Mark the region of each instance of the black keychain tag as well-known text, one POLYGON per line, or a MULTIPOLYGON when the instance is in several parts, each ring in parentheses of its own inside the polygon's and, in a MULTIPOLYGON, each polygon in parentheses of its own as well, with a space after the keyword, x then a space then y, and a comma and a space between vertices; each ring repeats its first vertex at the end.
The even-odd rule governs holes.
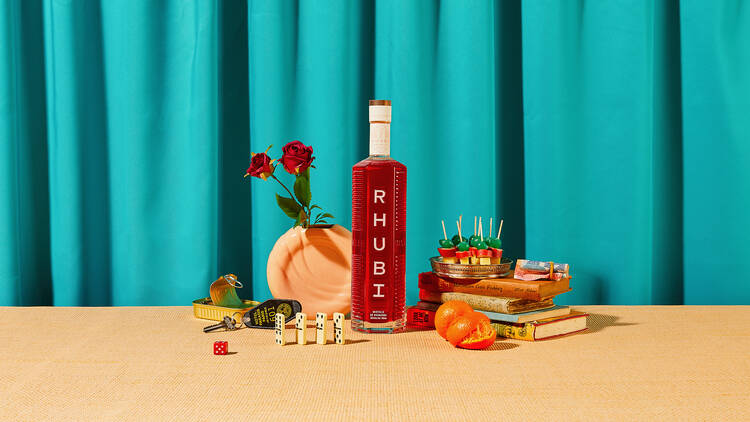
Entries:
POLYGON ((286 299, 270 299, 248 310, 242 317, 242 322, 249 328, 256 328, 271 329, 275 328, 275 317, 277 313, 285 314, 285 323, 294 319, 296 314, 303 309, 299 301, 286 299))

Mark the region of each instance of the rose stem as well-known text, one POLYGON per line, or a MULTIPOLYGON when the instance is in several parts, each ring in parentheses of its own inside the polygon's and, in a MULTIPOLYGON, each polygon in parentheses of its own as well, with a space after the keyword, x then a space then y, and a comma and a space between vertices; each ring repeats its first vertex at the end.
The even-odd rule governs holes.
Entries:
POLYGON ((310 214, 306 208, 301 204, 290 190, 278 179, 275 175, 271 174, 271 177, 275 180, 290 194, 291 198, 292 199, 305 211, 307 215, 307 219, 305 220, 309 220, 310 214))

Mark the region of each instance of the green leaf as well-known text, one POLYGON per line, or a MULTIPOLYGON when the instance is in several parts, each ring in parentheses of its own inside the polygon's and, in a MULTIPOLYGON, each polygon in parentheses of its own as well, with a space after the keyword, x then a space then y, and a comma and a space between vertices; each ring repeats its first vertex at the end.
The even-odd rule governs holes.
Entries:
POLYGON ((315 224, 327 224, 329 223, 325 220, 319 220, 318 222, 317 220, 315 224))
POLYGON ((300 210, 295 221, 295 225, 294 223, 293 228, 298 226, 303 225, 303 224, 307 218, 307 217, 304 211, 302 210, 300 210))
POLYGON ((276 200, 278 205, 285 214, 289 217, 293 219, 297 219, 300 212, 302 208, 297 202, 290 198, 284 197, 276 194, 276 200))
POLYGON ((297 216, 295 220, 295 225, 294 223, 293 228, 298 226, 301 225, 302 221, 302 215, 305 213, 302 211, 300 211, 297 216))
POLYGON ((311 198, 310 184, 308 179, 303 176, 298 176, 294 184, 294 191, 295 195, 300 202, 305 207, 309 205, 311 198))
POLYGON ((319 218, 335 218, 332 214, 328 213, 323 213, 325 214, 319 215, 319 218))

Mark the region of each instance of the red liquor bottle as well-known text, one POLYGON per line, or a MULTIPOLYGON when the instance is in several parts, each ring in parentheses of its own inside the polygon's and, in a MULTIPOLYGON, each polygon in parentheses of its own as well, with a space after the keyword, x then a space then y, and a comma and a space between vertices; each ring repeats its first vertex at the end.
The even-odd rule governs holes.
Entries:
POLYGON ((390 157, 390 137, 391 105, 389 100, 371 100, 369 104, 370 136, 370 156, 354 166, 352 172, 352 304, 351 314, 352 330, 371 333, 391 333, 401 331, 406 325, 404 301, 405 297, 406 184, 406 167, 390 157))

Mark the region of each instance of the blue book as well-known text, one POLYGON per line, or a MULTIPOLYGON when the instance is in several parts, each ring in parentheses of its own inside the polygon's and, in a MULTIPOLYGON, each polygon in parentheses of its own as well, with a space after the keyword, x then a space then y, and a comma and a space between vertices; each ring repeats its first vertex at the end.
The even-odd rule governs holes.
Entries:
POLYGON ((524 323, 542 319, 567 315, 571 312, 568 306, 555 305, 554 307, 545 309, 515 314, 510 314, 486 311, 476 310, 488 316, 492 321, 496 321, 514 323, 524 323))

